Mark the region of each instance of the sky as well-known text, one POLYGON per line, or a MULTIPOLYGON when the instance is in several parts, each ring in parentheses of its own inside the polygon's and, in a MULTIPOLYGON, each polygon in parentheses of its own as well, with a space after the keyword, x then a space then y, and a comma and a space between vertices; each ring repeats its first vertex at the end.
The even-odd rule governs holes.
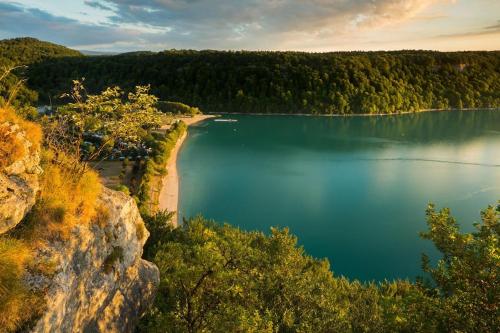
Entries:
POLYGON ((105 52, 121 52, 143 50, 157 51, 168 49, 259 50, 291 50, 317 52, 355 50, 384 50, 419 49, 448 51, 469 50, 500 50, 500 0, 20 0, 14 1, 0 0, 0 39, 28 36, 68 46, 75 49, 105 52))

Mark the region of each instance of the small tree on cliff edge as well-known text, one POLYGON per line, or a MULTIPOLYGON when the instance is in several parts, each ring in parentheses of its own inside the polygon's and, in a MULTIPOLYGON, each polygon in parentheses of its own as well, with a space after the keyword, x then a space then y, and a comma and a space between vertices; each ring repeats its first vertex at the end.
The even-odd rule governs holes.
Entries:
POLYGON ((154 95, 149 94, 150 86, 136 86, 135 91, 125 94, 120 87, 110 87, 96 95, 87 94, 82 81, 74 80, 71 92, 62 96, 71 98, 72 102, 58 108, 56 113, 45 120, 45 131, 47 144, 57 151, 62 151, 80 160, 93 161, 99 158, 106 157, 115 144, 120 141, 137 143, 147 135, 150 130, 161 126, 163 116, 155 106, 158 100, 154 95), (89 150, 83 157, 82 149, 85 135, 95 135, 100 139, 94 150, 89 150))

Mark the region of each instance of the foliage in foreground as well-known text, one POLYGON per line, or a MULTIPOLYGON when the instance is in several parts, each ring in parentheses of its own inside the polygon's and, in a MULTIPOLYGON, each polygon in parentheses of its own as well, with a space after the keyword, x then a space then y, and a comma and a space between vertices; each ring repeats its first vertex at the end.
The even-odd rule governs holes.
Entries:
POLYGON ((53 148, 64 151, 75 156, 79 159, 92 160, 104 157, 117 144, 138 143, 148 135, 151 129, 160 127, 162 123, 162 115, 155 106, 157 99, 154 95, 149 94, 149 86, 137 86, 134 91, 126 94, 118 87, 108 87, 99 94, 93 95, 87 93, 82 82, 74 79, 71 93, 65 95, 71 98, 72 102, 58 108, 56 113, 49 118, 45 130, 47 143, 53 148), (94 145, 92 150, 82 152, 82 148, 89 135, 99 137, 99 143, 94 145))
POLYGON ((171 215, 164 213, 145 219, 153 237, 147 243, 145 255, 159 266, 161 279, 160 290, 154 305, 141 323, 140 331, 149 332, 398 332, 494 332, 500 325, 498 314, 499 296, 498 284, 499 264, 499 212, 490 207, 482 213, 482 222, 475 233, 462 234, 446 209, 438 212, 431 205, 426 213, 429 229, 423 236, 433 241, 444 256, 435 269, 424 259, 424 267, 433 279, 433 284, 426 286, 422 284, 403 281, 364 284, 333 276, 327 260, 318 260, 306 255, 293 236, 286 230, 272 229, 269 237, 260 232, 245 232, 228 225, 220 225, 197 216, 175 230, 166 225, 171 215))
POLYGON ((450 332, 456 330, 467 332, 492 332, 500 327, 500 225, 499 221, 500 211, 500 204, 496 209, 489 207, 481 213, 482 223, 475 224, 476 232, 464 234, 460 232, 458 223, 450 214, 450 210, 446 208, 437 213, 432 205, 427 209, 428 224, 429 230, 421 235, 425 238, 431 240, 443 255, 436 267, 431 267, 428 258, 424 256, 424 270, 430 274, 438 288, 436 290, 441 298, 441 308, 443 317, 447 317, 442 323, 442 331, 450 332))

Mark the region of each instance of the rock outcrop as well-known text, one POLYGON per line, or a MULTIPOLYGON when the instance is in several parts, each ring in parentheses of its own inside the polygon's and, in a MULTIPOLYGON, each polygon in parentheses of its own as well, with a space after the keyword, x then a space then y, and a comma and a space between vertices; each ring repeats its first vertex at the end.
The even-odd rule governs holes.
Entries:
POLYGON ((47 289, 47 310, 33 328, 33 332, 131 332, 144 312, 153 300, 159 281, 159 272, 157 267, 151 263, 141 259, 143 246, 149 234, 146 229, 133 199, 120 192, 104 189, 99 201, 103 211, 101 221, 87 226, 77 226, 69 241, 51 244, 39 255, 48 259, 57 261, 59 267, 54 277, 50 279, 39 276, 31 276, 30 281, 38 289, 47 289))
MULTIPOLYGON (((28 271, 25 281, 32 290, 42 292, 45 296, 46 305, 40 318, 30 326, 33 332, 132 332, 141 316, 152 302, 159 283, 159 272, 157 267, 153 264, 141 259, 144 245, 149 235, 134 200, 123 193, 104 188, 97 201, 98 215, 91 223, 76 224, 69 233, 69 237, 56 237, 42 241, 37 245, 34 255, 34 263, 43 263, 44 267, 51 267, 43 271, 37 269, 28 271)), ((39 191, 40 161, 40 149, 38 145, 40 130, 37 126, 20 119, 9 110, 0 110, 0 236, 17 225, 34 205, 39 191)))
POLYGON ((28 139, 23 129, 17 124, 10 122, 5 122, 0 124, 1 129, 10 136, 14 137, 16 141, 20 146, 20 150, 23 152, 19 159, 16 159, 2 168, 0 168, 0 234, 4 233, 17 225, 31 208, 35 204, 36 195, 39 189, 38 176, 41 170, 39 166, 40 158, 39 151, 32 149, 33 144, 28 139))

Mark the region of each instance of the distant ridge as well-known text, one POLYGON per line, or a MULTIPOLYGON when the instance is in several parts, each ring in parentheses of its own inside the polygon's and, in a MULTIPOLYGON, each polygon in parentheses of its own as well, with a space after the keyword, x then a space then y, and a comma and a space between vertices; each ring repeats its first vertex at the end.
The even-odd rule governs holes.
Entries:
POLYGON ((99 51, 85 50, 79 50, 83 55, 90 56, 110 56, 119 54, 120 53, 114 52, 99 51))
POLYGON ((122 52, 124 53, 116 52, 101 51, 85 50, 79 50, 83 55, 90 56, 114 56, 118 55, 133 56, 137 56, 152 55, 156 54, 156 52, 150 51, 140 51, 122 52))
POLYGON ((35 38, 27 37, 17 38, 0 40, 0 66, 9 66, 26 65, 41 61, 49 58, 72 57, 82 56, 82 53, 64 46, 45 41, 41 41, 35 38))
POLYGON ((130 52, 126 52, 118 54, 118 55, 133 56, 142 56, 153 55, 157 54, 157 52, 149 51, 132 51, 130 52))

